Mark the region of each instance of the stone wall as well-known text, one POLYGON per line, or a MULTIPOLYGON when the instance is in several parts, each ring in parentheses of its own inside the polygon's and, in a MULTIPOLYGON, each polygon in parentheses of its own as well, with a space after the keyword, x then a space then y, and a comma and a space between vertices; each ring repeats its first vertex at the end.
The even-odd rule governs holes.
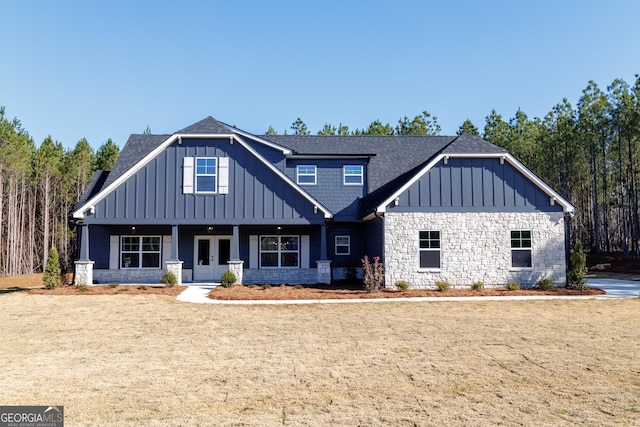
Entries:
POLYGON ((275 268, 249 269, 245 268, 243 272, 243 279, 242 283, 246 285, 251 284, 270 284, 274 285, 287 284, 293 285, 302 284, 314 284, 318 282, 318 274, 316 268, 275 268))
POLYGON ((514 280, 523 286, 531 286, 541 278, 551 278, 559 287, 566 284, 565 234, 563 213, 521 212, 506 212, 499 213, 470 212, 466 213, 385 213, 385 282, 387 287, 392 287, 398 279, 407 281, 417 288, 433 288, 436 281, 446 281, 455 287, 470 286, 473 282, 481 281, 487 286, 502 286, 514 280), (441 268, 437 270, 419 269, 419 234, 420 230, 440 231, 441 253, 441 268), (532 269, 515 269, 511 267, 510 230, 532 230, 532 269))

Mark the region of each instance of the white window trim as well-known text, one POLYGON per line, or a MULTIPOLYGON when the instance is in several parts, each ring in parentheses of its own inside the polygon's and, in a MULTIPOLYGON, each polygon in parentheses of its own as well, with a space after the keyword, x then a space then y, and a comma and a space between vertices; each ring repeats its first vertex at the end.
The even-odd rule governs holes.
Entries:
POLYGON ((512 271, 532 271, 534 266, 533 237, 533 230, 523 228, 519 229, 511 229, 508 234, 509 240, 509 257, 510 261, 509 270, 512 271), (531 247, 527 248, 513 248, 511 245, 511 231, 518 231, 520 232, 525 231, 529 231, 530 233, 531 247), (531 267, 513 267, 513 249, 518 250, 529 250, 531 254, 531 267))
POLYGON ((142 269, 147 270, 162 269, 162 258, 163 240, 162 236, 158 235, 121 235, 119 239, 120 244, 119 251, 118 265, 120 269, 133 270, 137 270, 142 269), (136 251, 123 251, 123 238, 138 238, 139 242, 139 249, 137 252, 139 257, 139 266, 135 267, 126 267, 122 266, 122 259, 123 253, 135 253, 136 251), (142 267, 142 255, 145 253, 149 253, 158 254, 159 264, 157 267, 142 267), (158 238, 159 242, 159 251, 143 251, 143 247, 142 238, 158 238))
POLYGON ((417 243, 418 253, 417 260, 418 272, 438 272, 442 271, 442 266, 443 262, 442 257, 442 233, 440 230, 426 229, 419 229, 417 235, 417 243), (420 248, 420 232, 431 232, 433 231, 439 231, 440 248, 420 248), (424 251, 436 252, 440 252, 440 267, 420 267, 420 253, 424 251))
POLYGON ((344 165, 343 168, 343 185, 345 185, 362 186, 364 183, 364 167, 361 165, 344 165), (360 169, 360 173, 356 174, 351 174, 353 173, 347 174, 346 171, 347 167, 359 167, 360 169), (360 177, 360 182, 358 183, 350 183, 346 182, 347 175, 351 177, 356 176, 360 177))
POLYGON ((300 235, 260 235, 258 241, 258 261, 260 269, 296 269, 300 268, 301 262, 301 248, 302 240, 300 235), (281 251, 281 237, 296 237, 298 240, 298 251, 281 251), (281 255, 284 253, 298 253, 298 261, 297 266, 281 266, 281 255), (262 256, 263 252, 266 253, 278 253, 278 266, 262 266, 262 256), (261 242, 263 238, 271 238, 276 236, 278 239, 277 251, 263 251, 261 242))
POLYGON ((195 157, 194 168, 194 193, 199 194, 218 194, 219 176, 218 172, 219 168, 219 161, 218 157, 208 156, 201 156, 195 157), (215 172, 212 174, 200 174, 197 172, 199 159, 215 159, 215 172), (215 189, 212 191, 204 191, 198 189, 198 176, 215 176, 215 189))
POLYGON ((350 236, 348 235, 338 235, 336 236, 335 237, 335 243, 334 252, 336 256, 345 256, 350 255, 350 236), (347 246, 347 251, 346 253, 340 252, 338 252, 338 246, 343 247, 347 246), (338 238, 345 238, 347 239, 347 243, 338 243, 338 238))
POLYGON ((296 180, 297 184, 302 185, 317 185, 317 166, 315 165, 298 165, 296 168, 296 180), (300 182, 300 177, 306 177, 313 176, 313 182, 300 182), (300 173, 300 168, 313 168, 313 173, 300 173))

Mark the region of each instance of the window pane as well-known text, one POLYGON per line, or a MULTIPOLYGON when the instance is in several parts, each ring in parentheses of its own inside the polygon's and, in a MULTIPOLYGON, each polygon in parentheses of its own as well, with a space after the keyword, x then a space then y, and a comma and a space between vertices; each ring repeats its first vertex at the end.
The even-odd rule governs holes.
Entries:
POLYGON ((261 238, 261 251, 277 251, 278 249, 278 238, 275 236, 265 236, 261 238))
POLYGON ((532 259, 530 250, 512 250, 512 267, 524 268, 528 268, 532 267, 532 259))
POLYGON ((440 251, 420 251, 420 268, 440 268, 440 251))
POLYGON ((210 243, 208 239, 198 240, 198 265, 210 265, 210 243))
POLYGON ((347 245, 340 245, 336 246, 336 254, 349 254, 349 246, 347 245))
POLYGON ((221 239, 218 243, 218 265, 223 265, 227 264, 230 258, 230 240, 226 239, 221 239))
POLYGON ((216 188, 216 176, 197 176, 196 184, 197 186, 197 191, 204 192, 215 192, 216 188))
POLYGON ((156 268, 160 267, 160 254, 158 253, 143 253, 142 256, 142 267, 145 268, 156 268))
POLYGON ((315 182, 315 176, 311 175, 298 175, 298 183, 303 184, 314 184, 315 182))
POLYGON ((216 174, 216 158, 197 158, 196 161, 196 174, 216 174))
POLYGON ((160 251, 160 238, 158 237, 143 237, 142 240, 142 251, 160 251))
POLYGON ((276 253, 262 253, 261 256, 261 266, 264 267, 277 267, 278 265, 278 254, 276 253))
POLYGON ((121 268, 138 268, 139 266, 139 254, 137 253, 127 253, 123 252, 121 256, 121 268))
POLYGON ((289 252, 287 253, 282 253, 281 256, 281 266, 284 267, 297 267, 298 265, 298 253, 289 252))
POLYGON ((352 184, 361 184, 362 182, 362 176, 348 175, 346 176, 345 177, 345 183, 352 184))
POLYGON ((348 245, 349 243, 349 237, 345 236, 337 236, 336 239, 336 244, 341 245, 348 245))
POLYGON ((286 251, 298 251, 298 237, 292 236, 284 236, 282 237, 281 238, 281 250, 286 251))
POLYGON ((137 236, 133 237, 129 236, 123 236, 122 239, 122 251, 138 251, 139 249, 139 244, 140 238, 137 236))

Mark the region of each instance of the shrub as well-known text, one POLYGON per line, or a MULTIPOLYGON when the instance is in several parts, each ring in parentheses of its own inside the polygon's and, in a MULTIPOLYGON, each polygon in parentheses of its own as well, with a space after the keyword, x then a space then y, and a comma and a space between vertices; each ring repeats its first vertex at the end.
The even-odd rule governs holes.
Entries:
POLYGON ((147 290, 147 286, 145 285, 140 285, 138 288, 138 289, 143 290, 147 290))
POLYGON ((482 291, 480 290, 484 289, 484 283, 480 281, 476 282, 474 282, 471 286, 472 290, 478 291, 482 291))
POLYGON ((520 290, 520 284, 517 282, 509 282, 506 286, 506 287, 508 290, 513 291, 520 290))
POLYGON ((406 292, 408 291, 410 287, 410 283, 406 281, 402 280, 395 282, 395 284, 396 288, 400 291, 402 292, 406 292))
POLYGON ((545 278, 538 280, 535 285, 535 287, 541 290, 546 291, 551 289, 555 286, 554 285, 553 281, 549 278, 545 278))
POLYGON ((221 278, 221 285, 226 288, 228 288, 232 286, 232 285, 236 283, 237 279, 236 275, 230 270, 226 270, 223 274, 221 278))
POLYGON ((46 289, 53 289, 59 287, 61 284, 61 271, 59 261, 59 257, 58 252, 55 246, 51 248, 51 249, 48 255, 47 261, 44 273, 43 280, 46 289))
POLYGON ((263 290, 266 290, 271 288, 273 286, 270 284, 263 284, 262 287, 263 290))
POLYGON ((111 282, 108 286, 111 288, 115 288, 119 286, 119 283, 115 282, 111 282))
POLYGON ((89 289, 87 285, 85 284, 76 284, 75 287, 78 291, 85 292, 89 291, 89 289))
POLYGON ((168 287, 171 287, 177 284, 177 279, 174 273, 168 270, 166 270, 164 274, 160 280, 161 283, 168 287))
POLYGON ((583 290, 587 289, 588 287, 585 280, 587 272, 586 261, 586 255, 583 249, 582 243, 578 241, 575 246, 573 252, 570 256, 569 261, 569 269, 567 277, 569 287, 574 289, 583 290))
POLYGON ((363 277, 364 289, 369 293, 378 292, 383 287, 384 277, 383 264, 379 262, 380 258, 377 256, 373 257, 373 264, 366 254, 362 260, 363 266, 363 277))
POLYGON ((438 290, 442 292, 447 290, 450 288, 450 284, 446 281, 437 281, 436 280, 435 285, 438 289, 438 290))

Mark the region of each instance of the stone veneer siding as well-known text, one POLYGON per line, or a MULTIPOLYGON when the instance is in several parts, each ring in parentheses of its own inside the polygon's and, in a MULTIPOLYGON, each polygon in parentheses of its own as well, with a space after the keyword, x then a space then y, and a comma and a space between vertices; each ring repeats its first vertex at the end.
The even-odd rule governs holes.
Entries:
POLYGON ((245 268, 243 272, 243 284, 270 284, 274 285, 287 284, 293 285, 304 284, 314 284, 318 282, 318 274, 316 268, 275 268, 249 269, 245 268))
POLYGON ((436 281, 447 281, 452 287, 464 287, 481 280, 486 286, 502 286, 515 281, 524 286, 532 286, 540 278, 551 278, 557 286, 564 286, 566 282, 566 264, 564 214, 560 212, 547 213, 539 212, 504 212, 498 213, 469 212, 465 213, 386 213, 384 237, 385 255, 385 285, 392 288, 398 280, 408 281, 414 288, 433 288, 436 281), (511 267, 510 230, 532 230, 532 269, 520 270, 511 267), (419 231, 440 231, 441 253, 441 268, 437 270, 419 269, 419 231))

